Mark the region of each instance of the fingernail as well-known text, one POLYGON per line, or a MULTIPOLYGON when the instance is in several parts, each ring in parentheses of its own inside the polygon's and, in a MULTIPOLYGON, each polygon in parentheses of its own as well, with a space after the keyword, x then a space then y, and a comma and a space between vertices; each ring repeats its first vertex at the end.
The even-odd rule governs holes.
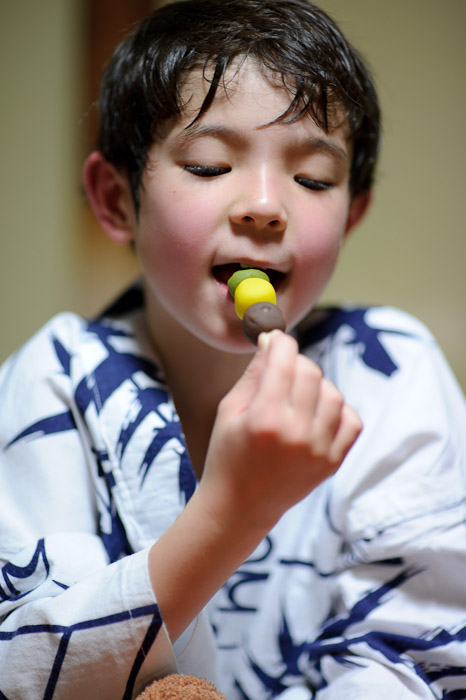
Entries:
POLYGON ((270 333, 263 332, 261 333, 260 333, 257 340, 257 344, 260 350, 264 352, 266 351, 270 343, 270 333))
POLYGON ((267 332, 263 332, 259 334, 257 342, 258 347, 262 351, 266 351, 270 344, 272 337, 276 334, 282 332, 274 328, 274 330, 267 332))

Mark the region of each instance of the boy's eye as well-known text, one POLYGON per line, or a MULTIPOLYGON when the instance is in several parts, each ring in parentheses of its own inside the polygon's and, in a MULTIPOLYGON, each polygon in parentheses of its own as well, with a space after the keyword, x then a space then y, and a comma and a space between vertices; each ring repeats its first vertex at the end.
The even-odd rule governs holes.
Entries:
POLYGON ((333 184, 317 180, 315 180, 299 176, 297 176, 293 179, 299 184, 311 190, 316 191, 321 191, 328 190, 333 188, 333 184))
POLYGON ((190 173, 197 176, 206 178, 219 176, 230 172, 231 168, 227 167, 215 166, 191 165, 185 165, 184 169, 190 173))

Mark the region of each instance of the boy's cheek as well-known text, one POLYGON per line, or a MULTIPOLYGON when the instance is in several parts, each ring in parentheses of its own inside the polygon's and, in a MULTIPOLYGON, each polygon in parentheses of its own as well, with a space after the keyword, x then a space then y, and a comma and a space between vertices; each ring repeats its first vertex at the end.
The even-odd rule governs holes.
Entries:
POLYGON ((208 196, 194 188, 177 187, 166 182, 166 186, 160 186, 147 196, 141 210, 140 223, 146 222, 146 228, 154 231, 158 229, 162 230, 162 235, 169 234, 172 240, 185 239, 188 245, 191 239, 197 239, 209 233, 209 229, 216 223, 215 213, 219 208, 221 200, 208 196))

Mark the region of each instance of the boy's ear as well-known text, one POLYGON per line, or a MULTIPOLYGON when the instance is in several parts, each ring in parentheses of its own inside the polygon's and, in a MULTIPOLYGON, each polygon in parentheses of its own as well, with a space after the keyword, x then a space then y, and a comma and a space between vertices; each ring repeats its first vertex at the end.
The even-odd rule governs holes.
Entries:
POLYGON ((352 200, 349 208, 345 232, 345 236, 358 224, 359 224, 367 212, 372 201, 372 191, 367 191, 361 193, 352 200))
POLYGON ((91 153, 85 162, 83 176, 86 193, 90 204, 99 222, 112 240, 118 243, 129 243, 133 238, 136 219, 131 191, 128 180, 110 163, 104 157, 101 152, 96 151, 91 153))

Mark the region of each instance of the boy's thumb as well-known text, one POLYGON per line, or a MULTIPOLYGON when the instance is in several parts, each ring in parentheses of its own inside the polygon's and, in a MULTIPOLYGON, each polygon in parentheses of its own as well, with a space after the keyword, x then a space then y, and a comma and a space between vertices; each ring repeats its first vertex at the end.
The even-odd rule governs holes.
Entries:
POLYGON ((228 394, 228 400, 231 400, 236 406, 236 412, 239 413, 247 409, 258 390, 267 362, 267 351, 270 333, 264 334, 259 337, 259 351, 254 356, 244 372, 228 394))

